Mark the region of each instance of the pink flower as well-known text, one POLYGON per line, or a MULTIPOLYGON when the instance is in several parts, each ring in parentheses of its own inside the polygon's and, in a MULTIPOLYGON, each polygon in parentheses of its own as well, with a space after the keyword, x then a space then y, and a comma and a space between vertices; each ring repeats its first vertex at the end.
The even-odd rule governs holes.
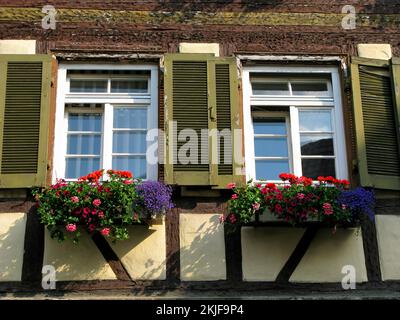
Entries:
POLYGON ((105 192, 108 193, 112 190, 108 187, 106 189, 105 187, 105 192))
POLYGON ((252 205, 252 206, 255 211, 259 210, 260 206, 260 203, 255 203, 253 204, 252 205))
POLYGON ((103 211, 99 211, 98 213, 98 217, 101 219, 105 217, 103 216, 105 216, 103 211))
POLYGON ((234 183, 229 183, 227 186, 228 189, 232 189, 236 187, 236 184, 234 183))
POLYGON ((133 180, 124 180, 124 184, 129 185, 133 183, 133 180))
POLYGON ((219 218, 220 222, 220 223, 224 223, 225 221, 225 217, 222 213, 219 218))
POLYGON ((324 203, 323 206, 324 213, 325 215, 329 215, 333 214, 333 209, 331 204, 329 203, 324 203))
POLYGON ((297 199, 301 200, 305 198, 305 195, 303 193, 299 193, 298 195, 297 193, 297 199))
POLYGON ((76 196, 74 196, 69 199, 74 203, 78 203, 79 202, 79 198, 76 196))
POLYGON ((91 213, 92 215, 96 215, 97 214, 97 210, 95 209, 93 209, 91 213))
POLYGON ((94 224, 90 224, 88 228, 90 232, 93 232, 95 229, 95 225, 94 224))
POLYGON ((77 228, 75 224, 67 224, 66 226, 66 230, 69 232, 75 232, 77 228))
POLYGON ((101 200, 100 199, 97 199, 93 200, 93 205, 97 207, 100 206, 101 202, 101 200))
POLYGON ((105 236, 108 236, 110 232, 110 228, 104 228, 101 230, 101 234, 105 236))
POLYGON ((230 222, 233 224, 237 221, 236 217, 234 216, 236 215, 230 214, 229 217, 230 222))
POLYGON ((85 219, 86 217, 90 212, 90 209, 88 208, 84 208, 83 210, 83 214, 82 214, 85 219))
POLYGON ((234 200, 238 198, 238 195, 237 194, 233 194, 231 198, 232 199, 234 200))

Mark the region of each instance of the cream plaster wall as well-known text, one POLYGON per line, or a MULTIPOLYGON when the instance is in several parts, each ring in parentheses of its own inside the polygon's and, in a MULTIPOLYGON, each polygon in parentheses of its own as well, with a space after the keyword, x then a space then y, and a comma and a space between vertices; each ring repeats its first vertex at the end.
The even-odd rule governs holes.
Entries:
POLYGON ((242 259, 243 281, 274 281, 294 250, 306 229, 298 228, 286 228, 262 227, 258 228, 250 227, 243 227, 241 232, 242 246, 242 259))
POLYGON ((180 214, 180 251, 181 281, 197 281, 220 280, 226 279, 225 249, 224 232, 223 226, 219 220, 220 214, 183 214, 180 214))
POLYGON ((80 242, 77 246, 70 240, 66 240, 60 244, 56 239, 51 239, 50 234, 46 229, 45 232, 45 248, 43 265, 54 265, 56 272, 56 281, 99 280, 113 280, 117 278, 111 268, 97 248, 90 236, 83 230, 80 242))
POLYGON ((36 40, 0 40, 0 54, 35 54, 36 52, 36 40))
POLYGON ((375 215, 376 223, 377 237, 380 261, 381 271, 383 280, 400 280, 400 216, 390 215, 375 215))
POLYGON ((218 57, 219 55, 220 50, 219 45, 218 43, 180 43, 179 46, 179 52, 182 53, 212 53, 216 56, 218 57))
POLYGON ((129 240, 120 241, 115 244, 110 242, 111 247, 120 259, 122 263, 132 279, 137 280, 164 280, 166 277, 166 246, 165 224, 154 224, 149 228, 142 226, 129 226, 129 240))
POLYGON ((26 222, 26 213, 0 213, 0 281, 21 281, 22 269, 24 250, 24 245, 26 222))
POLYGON ((306 253, 296 269, 290 279, 291 282, 341 282, 345 274, 341 274, 343 266, 350 265, 354 266, 356 271, 356 282, 363 282, 367 281, 367 275, 364 256, 362 236, 360 229, 338 229, 336 234, 332 234, 332 229, 324 228, 319 230, 306 253))
POLYGON ((360 57, 376 59, 388 60, 392 58, 392 54, 391 45, 389 44, 358 44, 357 47, 358 54, 360 57))

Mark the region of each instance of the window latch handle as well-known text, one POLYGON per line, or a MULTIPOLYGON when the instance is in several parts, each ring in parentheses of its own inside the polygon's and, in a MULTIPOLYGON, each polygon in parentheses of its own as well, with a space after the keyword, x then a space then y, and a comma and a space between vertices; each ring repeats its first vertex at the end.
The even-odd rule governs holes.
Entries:
POLYGON ((215 106, 209 106, 209 116, 211 120, 212 121, 216 121, 216 110, 215 106))

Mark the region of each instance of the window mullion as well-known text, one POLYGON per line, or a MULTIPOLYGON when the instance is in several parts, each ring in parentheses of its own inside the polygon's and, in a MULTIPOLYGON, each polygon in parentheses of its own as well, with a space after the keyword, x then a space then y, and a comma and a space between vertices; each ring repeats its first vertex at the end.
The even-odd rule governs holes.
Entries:
POLYGON ((103 140, 102 149, 102 167, 107 170, 112 168, 112 156, 113 122, 113 106, 110 104, 105 104, 104 113, 103 131, 102 142, 103 140))
POLYGON ((299 125, 299 117, 298 110, 295 106, 290 106, 290 116, 291 132, 290 130, 291 136, 292 147, 293 163, 293 170, 294 174, 300 176, 302 175, 301 152, 300 140, 299 125))

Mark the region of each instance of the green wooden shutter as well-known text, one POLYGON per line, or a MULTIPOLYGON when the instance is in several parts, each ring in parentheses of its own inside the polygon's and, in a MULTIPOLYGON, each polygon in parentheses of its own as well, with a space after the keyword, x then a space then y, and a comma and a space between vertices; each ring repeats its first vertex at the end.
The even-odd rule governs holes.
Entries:
POLYGON ((211 184, 220 188, 225 188, 229 182, 241 182, 242 175, 241 173, 242 167, 240 162, 242 158, 242 133, 240 124, 237 71, 236 58, 217 58, 210 61, 213 78, 212 84, 215 89, 215 100, 212 106, 216 110, 214 116, 212 111, 210 129, 217 129, 219 136, 215 136, 211 140, 211 149, 212 159, 217 160, 212 162, 211 178, 211 184), (231 133, 229 134, 224 134, 225 131, 231 133))
POLYGON ((237 181, 241 176, 237 174, 236 167, 232 159, 220 164, 216 161, 223 151, 228 149, 227 156, 233 158, 235 142, 232 137, 226 140, 214 139, 209 133, 217 130, 238 128, 239 124, 237 73, 235 60, 227 58, 217 58, 210 54, 167 54, 165 58, 165 129, 166 133, 165 146, 166 150, 165 169, 165 179, 167 183, 186 186, 195 185, 211 186, 215 188, 225 187, 228 182, 237 181), (199 139, 192 141, 197 147, 197 152, 190 163, 182 163, 178 153, 183 151, 182 146, 188 146, 187 141, 179 141, 177 136, 184 129, 193 129, 199 139), (217 142, 222 141, 222 146, 217 142))
POLYGON ((47 168, 47 146, 49 123, 49 113, 51 78, 51 56, 45 55, 0 55, 0 174, 0 188, 22 188, 45 185, 47 168))
POLYGON ((369 186, 382 189, 400 190, 400 152, 398 118, 399 107, 398 94, 398 84, 399 78, 398 67, 392 68, 390 61, 359 58, 353 58, 351 67, 357 146, 359 172, 362 186, 369 186), (394 87, 394 82, 397 82, 397 103, 394 87))

